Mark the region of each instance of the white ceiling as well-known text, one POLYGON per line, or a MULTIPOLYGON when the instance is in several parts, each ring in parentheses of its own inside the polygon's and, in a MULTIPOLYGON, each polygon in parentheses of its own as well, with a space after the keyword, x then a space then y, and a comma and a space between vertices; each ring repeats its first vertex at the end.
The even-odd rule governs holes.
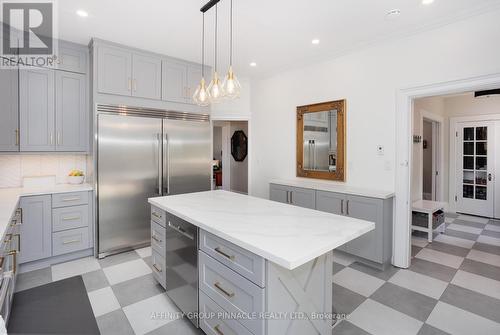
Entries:
MULTIPOLYGON (((324 59, 379 41, 394 38, 500 8, 500 0, 436 0, 432 5, 423 6, 421 0, 234 0, 235 43, 234 62, 238 75, 252 77, 263 76, 324 59), (386 19, 386 12, 396 8, 401 9, 401 15, 395 19, 386 19), (313 37, 322 40, 318 46, 310 44, 313 37), (254 69, 248 65, 253 60, 258 64, 254 69)), ((201 14, 198 9, 207 1, 189 0, 59 0, 58 5, 59 38, 87 44, 92 36, 196 62, 201 62, 201 14), (78 17, 75 13, 77 9, 83 9, 90 14, 87 18, 78 17)), ((219 8, 220 69, 225 72, 228 60, 229 0, 221 0, 219 8)), ((206 14, 207 55, 206 60, 213 65, 213 10, 206 14)))

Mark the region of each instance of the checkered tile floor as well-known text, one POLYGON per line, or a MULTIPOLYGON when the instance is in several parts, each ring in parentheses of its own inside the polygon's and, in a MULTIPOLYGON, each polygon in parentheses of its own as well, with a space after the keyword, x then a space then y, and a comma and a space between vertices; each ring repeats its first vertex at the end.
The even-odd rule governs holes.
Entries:
POLYGON ((336 325, 332 334, 388 334, 408 335, 441 334, 469 335, 474 334, 500 334, 500 222, 477 217, 448 214, 446 218, 446 233, 436 234, 433 243, 428 243, 426 234, 414 233, 412 240, 412 263, 410 269, 400 269, 392 267, 384 272, 379 272, 353 261, 348 256, 338 255, 334 260, 333 294, 334 310, 339 313, 346 313, 350 316, 336 325))
MULTIPOLYGON (((433 334, 500 334, 500 222, 476 217, 447 215, 447 228, 445 234, 436 234, 434 242, 427 243, 426 236, 415 234, 412 240, 412 266, 408 269, 390 268, 383 272, 377 271, 356 262, 348 256, 336 253, 334 258, 333 297, 335 312, 348 314, 348 318, 336 324, 332 334, 378 335, 433 334)), ((163 334, 180 335, 203 334, 184 319, 176 320, 151 318, 153 312, 178 312, 176 308, 153 278, 149 267, 151 260, 151 248, 146 248, 98 260, 86 258, 19 275, 17 290, 21 290, 81 274, 84 280, 97 322, 102 334, 163 334)))

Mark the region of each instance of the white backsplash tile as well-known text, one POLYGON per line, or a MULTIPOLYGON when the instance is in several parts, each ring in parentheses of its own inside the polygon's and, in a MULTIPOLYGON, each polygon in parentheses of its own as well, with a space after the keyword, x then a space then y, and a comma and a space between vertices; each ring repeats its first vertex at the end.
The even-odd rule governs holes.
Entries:
POLYGON ((21 187, 23 182, 23 177, 51 176, 55 176, 56 183, 61 184, 68 182, 66 178, 71 169, 77 169, 82 170, 86 176, 87 162, 87 155, 57 154, 18 154, 16 155, 0 155, 0 188, 13 187, 21 187))

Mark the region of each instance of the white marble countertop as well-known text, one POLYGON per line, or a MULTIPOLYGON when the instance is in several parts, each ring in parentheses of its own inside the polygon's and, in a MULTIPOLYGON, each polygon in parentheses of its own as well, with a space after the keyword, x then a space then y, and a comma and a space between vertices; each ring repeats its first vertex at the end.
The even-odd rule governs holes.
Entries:
POLYGON ((25 196, 31 196, 47 194, 65 193, 83 191, 90 191, 94 188, 89 184, 72 185, 68 184, 58 184, 54 185, 41 187, 19 188, 6 188, 0 189, 0 238, 3 236, 11 218, 17 208, 20 197, 25 196))
POLYGON ((331 192, 335 192, 353 195, 363 196, 367 197, 383 199, 388 199, 394 197, 395 193, 393 191, 383 190, 368 189, 350 186, 345 184, 340 184, 331 182, 314 180, 303 178, 298 178, 294 179, 274 179, 270 181, 271 184, 275 184, 288 186, 305 188, 323 191, 331 192))
POLYGON ((231 192, 219 190, 153 198, 148 199, 150 203, 209 232, 256 254, 285 268, 291 270, 312 260, 374 229, 375 224, 370 222, 299 207, 231 192))

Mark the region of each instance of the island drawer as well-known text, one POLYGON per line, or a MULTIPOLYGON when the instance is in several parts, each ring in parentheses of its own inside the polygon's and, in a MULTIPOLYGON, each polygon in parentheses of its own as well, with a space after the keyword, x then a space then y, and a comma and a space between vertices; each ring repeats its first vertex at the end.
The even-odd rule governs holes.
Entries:
MULTIPOLYGON (((259 314, 265 311, 265 290, 250 281, 203 252, 199 251, 199 281, 200 289, 226 311, 230 313, 240 313, 259 314)), ((264 320, 259 318, 242 318, 240 322, 255 335, 260 335, 264 334, 264 320)))
POLYGON ((53 209, 52 214, 52 231, 55 232, 71 229, 83 227, 87 227, 89 222, 89 209, 88 205, 80 205, 82 206, 77 206, 57 208, 53 209))
POLYGON ((165 258, 160 255, 159 253, 154 250, 152 252, 151 265, 153 277, 160 283, 162 287, 166 289, 166 270, 165 272, 166 267, 165 258))
POLYGON ((226 312, 209 297, 200 290, 199 299, 199 311, 201 315, 208 316, 200 319, 200 328, 208 335, 218 335, 222 334, 227 335, 253 335, 247 329, 234 319, 223 317, 226 312), (218 317, 208 317, 215 314, 218 317))
POLYGON ((89 232, 88 226, 83 228, 80 228, 67 230, 53 233, 52 236, 52 256, 55 256, 73 252, 86 249, 90 247, 89 232))
POLYGON ((151 221, 151 243, 152 249, 156 251, 161 255, 165 255, 166 251, 165 232, 166 234, 165 228, 153 221, 151 221))
POLYGON ((164 227, 166 226, 166 212, 154 206, 151 206, 151 219, 159 224, 164 227))
POLYGON ((244 249, 205 231, 200 230, 200 240, 199 238, 200 249, 212 257, 261 287, 265 287, 265 260, 261 257, 250 252, 244 249))
POLYGON ((55 208, 73 206, 84 205, 89 203, 89 192, 85 191, 81 192, 74 192, 68 193, 52 194, 52 208, 55 208))

